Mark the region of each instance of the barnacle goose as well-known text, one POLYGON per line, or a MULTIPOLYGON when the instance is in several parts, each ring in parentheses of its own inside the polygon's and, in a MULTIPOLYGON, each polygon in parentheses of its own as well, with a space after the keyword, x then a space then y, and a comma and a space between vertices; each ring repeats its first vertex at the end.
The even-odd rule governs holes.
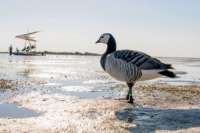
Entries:
POLYGON ((116 52, 116 42, 113 36, 109 33, 105 33, 100 36, 100 38, 95 42, 98 43, 102 43, 107 44, 107 48, 105 52, 101 57, 100 63, 104 71, 106 72, 114 78, 120 81, 125 81, 129 89, 126 99, 127 99, 129 103, 134 103, 134 100, 132 94, 132 88, 136 81, 141 80, 148 80, 152 79, 157 78, 164 75, 165 76, 172 78, 176 77, 175 73, 172 72, 167 69, 173 69, 171 65, 163 63, 159 60, 148 55, 142 52, 130 50, 117 50, 116 52))

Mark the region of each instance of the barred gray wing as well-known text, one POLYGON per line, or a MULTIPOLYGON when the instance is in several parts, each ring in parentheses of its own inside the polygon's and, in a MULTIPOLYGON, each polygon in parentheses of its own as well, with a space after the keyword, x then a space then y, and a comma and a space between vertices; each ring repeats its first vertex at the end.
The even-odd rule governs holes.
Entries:
POLYGON ((156 69, 172 69, 171 65, 169 64, 162 63, 161 61, 146 54, 142 52, 129 50, 118 50, 120 51, 116 51, 112 54, 114 54, 115 58, 120 59, 128 63, 131 63, 135 65, 141 69, 143 70, 156 69))

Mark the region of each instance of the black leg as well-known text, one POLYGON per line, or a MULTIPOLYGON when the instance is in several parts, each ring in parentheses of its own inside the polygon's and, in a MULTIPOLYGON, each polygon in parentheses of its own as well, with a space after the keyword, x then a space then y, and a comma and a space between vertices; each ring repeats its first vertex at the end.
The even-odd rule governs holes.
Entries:
POLYGON ((130 90, 129 88, 126 98, 126 100, 129 100, 129 96, 130 90))
POLYGON ((129 103, 133 104, 134 102, 134 100, 132 96, 130 96, 128 103, 129 103))
POLYGON ((128 99, 126 100, 130 100, 127 102, 133 104, 134 102, 133 96, 132 93, 132 88, 134 84, 132 83, 127 83, 127 84, 129 88, 128 94, 126 98, 128 99))
POLYGON ((126 100, 129 100, 129 91, 126 97, 126 100))

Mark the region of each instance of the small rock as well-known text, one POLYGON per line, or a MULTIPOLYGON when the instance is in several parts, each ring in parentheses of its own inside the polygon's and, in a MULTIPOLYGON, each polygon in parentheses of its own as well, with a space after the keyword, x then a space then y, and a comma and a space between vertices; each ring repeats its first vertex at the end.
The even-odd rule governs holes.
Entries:
POLYGON ((43 98, 45 99, 42 99, 42 101, 47 101, 47 98, 43 98))

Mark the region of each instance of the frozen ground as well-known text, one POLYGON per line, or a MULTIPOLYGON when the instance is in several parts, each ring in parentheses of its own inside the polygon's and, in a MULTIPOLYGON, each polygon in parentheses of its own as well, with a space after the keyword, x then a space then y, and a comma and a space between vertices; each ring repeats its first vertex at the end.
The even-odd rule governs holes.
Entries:
POLYGON ((171 80, 164 78, 148 82, 139 82, 134 89, 136 101, 138 105, 137 107, 129 105, 126 101, 114 99, 125 97, 127 88, 123 83, 117 82, 111 78, 101 70, 98 63, 99 57, 69 56, 24 57, 9 57, 6 55, 0 55, 0 132, 41 132, 92 133, 100 132, 115 133, 124 133, 128 132, 141 133, 160 133, 164 132, 189 133, 200 133, 200 94, 199 79, 198 75, 200 71, 198 67, 200 63, 199 59, 171 58, 160 58, 164 61, 175 64, 176 71, 184 71, 188 73, 184 75, 180 75, 180 78, 171 80))

